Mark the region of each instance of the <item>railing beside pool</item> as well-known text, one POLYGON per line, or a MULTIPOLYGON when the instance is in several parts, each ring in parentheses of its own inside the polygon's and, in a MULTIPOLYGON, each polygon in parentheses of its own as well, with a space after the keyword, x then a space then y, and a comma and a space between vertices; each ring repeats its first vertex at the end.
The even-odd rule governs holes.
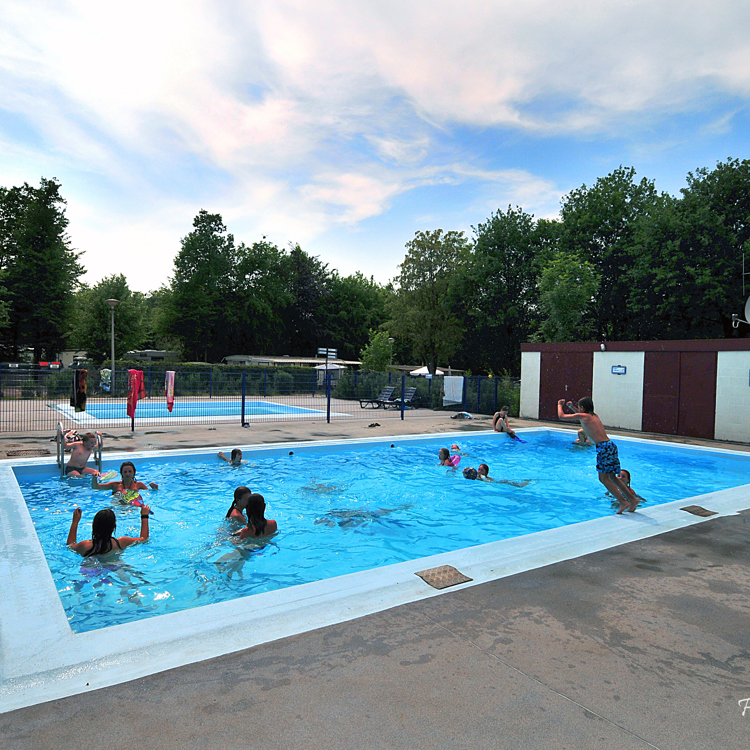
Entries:
MULTIPOLYGON (((396 372, 344 371, 324 371, 301 368, 261 368, 230 370, 216 368, 176 370, 174 385, 174 406, 171 412, 167 409, 164 382, 164 367, 143 366, 145 399, 138 401, 135 414, 135 427, 237 422, 245 424, 262 421, 365 419, 372 421, 387 419, 406 419, 418 409, 465 411, 482 414, 492 414, 505 404, 511 405, 511 414, 517 413, 520 387, 517 381, 504 377, 471 376, 464 378, 460 403, 445 407, 443 377, 416 377, 396 372), (386 387, 394 389, 389 403, 374 403, 386 387), (413 398, 407 402, 400 398, 414 388, 413 398)), ((54 431, 58 424, 83 431, 132 425, 127 410, 128 370, 116 370, 108 381, 95 369, 88 370, 85 409, 77 411, 71 400, 75 370, 51 370, 35 367, 10 369, 0 365, 0 432, 54 431)))

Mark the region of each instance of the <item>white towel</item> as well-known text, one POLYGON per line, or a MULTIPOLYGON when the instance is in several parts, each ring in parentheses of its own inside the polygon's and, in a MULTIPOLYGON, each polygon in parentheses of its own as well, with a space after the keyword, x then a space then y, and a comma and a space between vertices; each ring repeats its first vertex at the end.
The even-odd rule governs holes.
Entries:
POLYGON ((443 406, 453 405, 462 403, 463 399, 464 376, 446 376, 443 378, 444 388, 443 406))

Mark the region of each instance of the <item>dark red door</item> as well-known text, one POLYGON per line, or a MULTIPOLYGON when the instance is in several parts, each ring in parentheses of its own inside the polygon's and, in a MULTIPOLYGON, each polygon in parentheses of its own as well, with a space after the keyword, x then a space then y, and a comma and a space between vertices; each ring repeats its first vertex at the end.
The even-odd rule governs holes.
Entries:
POLYGON ((666 434, 677 434, 680 392, 680 352, 662 352, 646 351, 644 359, 643 408, 642 431, 666 434))
POLYGON ((677 434, 685 436, 713 439, 714 435, 717 356, 716 352, 682 352, 680 362, 680 391, 678 425, 677 434))
POLYGON ((553 421, 557 419, 557 402, 561 398, 575 402, 585 396, 591 396, 592 392, 593 368, 593 352, 541 352, 539 419, 553 421))

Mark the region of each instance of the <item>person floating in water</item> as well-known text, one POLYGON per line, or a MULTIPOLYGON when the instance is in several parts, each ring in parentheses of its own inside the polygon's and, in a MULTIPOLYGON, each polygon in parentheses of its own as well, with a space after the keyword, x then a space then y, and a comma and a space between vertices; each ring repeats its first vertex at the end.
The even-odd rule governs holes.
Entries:
POLYGON ((125 536, 119 537, 113 536, 116 529, 116 517, 113 509, 107 508, 97 511, 92 523, 92 539, 77 542, 77 529, 82 516, 82 510, 78 508, 74 509, 72 520, 66 543, 71 550, 85 557, 101 555, 120 550, 137 543, 147 541, 149 537, 149 516, 150 508, 144 505, 141 509, 141 523, 140 536, 136 537, 125 536))
POLYGON ((468 479, 475 480, 479 480, 489 482, 497 482, 518 487, 524 487, 528 485, 531 480, 524 480, 519 482, 505 479, 497 480, 489 477, 489 467, 487 464, 481 463, 476 470, 472 467, 468 467, 463 470, 463 476, 468 479))
POLYGON ((96 476, 92 476, 91 487, 97 490, 110 490, 114 494, 118 494, 122 495, 127 492, 150 489, 154 490, 158 490, 158 484, 151 482, 148 486, 142 482, 135 479, 136 469, 133 463, 129 461, 125 461, 121 465, 120 469, 121 479, 103 483, 99 483, 96 476))
POLYGON ((508 419, 509 407, 508 405, 502 407, 500 411, 494 414, 492 422, 494 431, 501 433, 507 433, 512 439, 516 439, 516 433, 510 428, 508 419))
POLYGON ((249 500, 253 493, 248 487, 240 486, 235 489, 234 494, 234 498, 230 507, 226 514, 225 518, 234 521, 241 522, 244 526, 249 522, 244 513, 248 505, 249 500))
POLYGON ((580 428, 577 432, 577 439, 573 441, 573 445, 581 446, 585 447, 594 445, 591 441, 589 441, 584 430, 580 428))
MULTIPOLYGON (((618 514, 622 515, 623 511, 634 512, 642 500, 619 476, 621 471, 617 447, 609 438, 600 418, 595 414, 593 400, 587 396, 578 401, 578 412, 571 414, 564 413, 565 399, 559 399, 558 404, 558 418, 568 421, 579 420, 587 438, 595 444, 597 460, 596 466, 599 480, 619 502, 618 514)), ((572 408, 572 403, 568 401, 568 406, 572 408)))
POLYGON ((265 537, 274 534, 278 529, 276 520, 270 519, 266 519, 265 514, 266 504, 263 496, 257 493, 253 493, 249 496, 246 508, 248 519, 247 526, 237 531, 232 535, 238 540, 249 538, 265 537))
POLYGON ((460 461, 460 456, 456 454, 457 455, 451 455, 450 452, 447 448, 441 448, 439 451, 440 466, 445 466, 451 468, 455 468, 460 461))
POLYGON ((242 450, 236 448, 231 451, 230 458, 231 459, 227 459, 224 453, 220 451, 218 455, 219 458, 233 466, 239 466, 243 464, 247 464, 249 462, 242 460, 242 450))
POLYGON ((65 474, 70 476, 79 477, 84 474, 91 474, 98 477, 99 473, 96 469, 88 468, 86 464, 97 443, 97 434, 88 432, 78 439, 65 443, 65 449, 71 448, 72 452, 69 460, 65 468, 65 474))

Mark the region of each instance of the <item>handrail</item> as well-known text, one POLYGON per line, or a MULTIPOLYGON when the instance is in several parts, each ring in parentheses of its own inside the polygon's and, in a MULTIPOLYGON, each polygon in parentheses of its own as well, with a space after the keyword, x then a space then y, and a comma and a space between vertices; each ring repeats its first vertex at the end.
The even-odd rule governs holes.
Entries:
POLYGON ((56 435, 57 453, 57 463, 60 470, 61 476, 64 476, 65 472, 64 449, 65 451, 65 440, 64 436, 65 432, 61 421, 58 423, 56 435))
POLYGON ((95 459, 98 471, 101 472, 102 466, 102 458, 103 438, 101 433, 97 431, 96 436, 95 459))

